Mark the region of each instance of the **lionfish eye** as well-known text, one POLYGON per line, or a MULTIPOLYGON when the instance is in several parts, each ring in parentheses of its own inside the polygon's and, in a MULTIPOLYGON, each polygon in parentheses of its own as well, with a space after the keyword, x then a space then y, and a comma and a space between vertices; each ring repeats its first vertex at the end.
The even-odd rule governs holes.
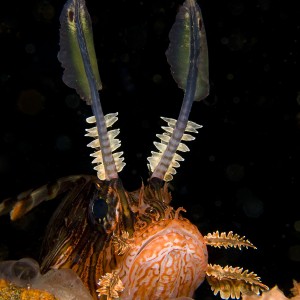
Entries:
POLYGON ((105 200, 104 199, 97 196, 97 197, 91 201, 89 209, 89 213, 91 222, 95 225, 99 225, 103 224, 103 220, 107 214, 108 212, 108 206, 105 200))
POLYGON ((145 211, 147 214, 152 215, 156 215, 157 214, 157 210, 156 209, 152 207, 148 207, 145 211))

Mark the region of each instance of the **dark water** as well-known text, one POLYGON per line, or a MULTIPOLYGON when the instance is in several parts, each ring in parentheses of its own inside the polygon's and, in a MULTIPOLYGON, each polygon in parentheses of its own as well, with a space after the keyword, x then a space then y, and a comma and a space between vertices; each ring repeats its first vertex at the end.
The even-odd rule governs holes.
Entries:
MULTIPOLYGON (((287 292, 292 285, 292 279, 300 279, 300 213, 299 208, 300 186, 299 165, 300 136, 299 36, 300 32, 299 9, 286 1, 204 1, 200 2, 207 32, 210 62, 211 94, 204 102, 194 104, 190 120, 204 125, 195 141, 189 143, 190 150, 172 184, 174 207, 183 206, 187 209, 187 216, 197 225, 203 234, 214 231, 232 231, 245 236, 257 246, 259 250, 210 250, 210 262, 244 267, 257 273, 268 286, 277 284, 287 292)), ((74 91, 66 87, 61 80, 62 70, 57 59, 59 31, 58 19, 64 1, 9 1, 1 8, 0 23, 1 54, 0 61, 0 200, 66 175, 92 173, 90 150, 85 146, 90 140, 84 136, 85 118, 91 115, 89 108, 77 98, 74 91)), ((142 178, 146 181, 148 174, 146 158, 151 154, 156 133, 161 133, 159 116, 177 118, 183 95, 172 79, 164 53, 168 45, 168 34, 181 1, 97 1, 89 0, 87 4, 94 23, 95 44, 104 88, 101 95, 104 112, 119 112, 120 137, 127 165, 121 175, 124 185, 130 190, 138 187, 142 178)), ((0 218, 0 259, 18 259, 25 256, 38 257, 38 251, 47 221, 57 203, 46 204, 15 225, 6 218, 0 218)), ((207 300, 213 297, 206 282, 200 289, 197 297, 207 295, 207 300)))

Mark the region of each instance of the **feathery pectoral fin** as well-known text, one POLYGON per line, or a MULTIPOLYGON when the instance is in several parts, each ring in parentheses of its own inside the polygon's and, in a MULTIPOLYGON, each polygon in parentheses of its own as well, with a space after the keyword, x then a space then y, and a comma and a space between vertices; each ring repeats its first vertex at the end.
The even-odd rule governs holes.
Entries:
POLYGON ((209 264, 206 273, 206 277, 215 296, 220 292, 220 297, 223 299, 233 298, 234 299, 239 299, 242 292, 243 293, 250 293, 259 295, 260 291, 264 291, 269 289, 266 285, 262 284, 259 277, 253 273, 238 267, 227 266, 223 268, 219 265, 213 265, 209 264))
POLYGON ((256 249, 256 248, 249 240, 245 238, 245 236, 241 237, 237 234, 235 234, 231 231, 229 231, 227 235, 226 232, 222 232, 220 235, 218 230, 217 232, 209 233, 205 236, 204 237, 206 244, 215 247, 219 247, 217 248, 223 247, 226 249, 231 247, 238 248, 241 250, 242 247, 246 247, 246 248, 250 247, 256 249))
POLYGON ((91 84, 95 84, 98 91, 102 88, 94 46, 92 28, 90 16, 85 5, 85 1, 81 0, 69 0, 64 7, 60 17, 61 26, 60 31, 60 50, 58 54, 58 58, 64 68, 63 81, 68 86, 75 89, 82 99, 91 105, 91 84), (90 69, 91 73, 85 71, 90 69))

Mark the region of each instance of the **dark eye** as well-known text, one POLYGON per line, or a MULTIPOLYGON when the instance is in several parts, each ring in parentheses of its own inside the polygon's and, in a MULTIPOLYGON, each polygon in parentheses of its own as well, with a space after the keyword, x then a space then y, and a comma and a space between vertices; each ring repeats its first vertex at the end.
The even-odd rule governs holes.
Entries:
POLYGON ((146 210, 146 213, 150 215, 154 215, 158 212, 157 211, 156 209, 152 207, 148 207, 146 210))
POLYGON ((98 219, 102 219, 106 216, 108 209, 107 203, 102 199, 101 198, 94 201, 94 204, 92 208, 92 212, 95 218, 98 219))
POLYGON ((104 217, 107 215, 108 210, 108 206, 105 200, 96 196, 91 202, 89 206, 89 214, 91 222, 95 225, 102 225, 104 217))

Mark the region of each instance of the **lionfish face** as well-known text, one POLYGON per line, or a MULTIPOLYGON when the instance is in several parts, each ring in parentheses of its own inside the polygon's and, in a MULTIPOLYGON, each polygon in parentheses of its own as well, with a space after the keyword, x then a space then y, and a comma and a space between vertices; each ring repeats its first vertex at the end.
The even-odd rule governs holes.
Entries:
POLYGON ((135 192, 123 192, 122 186, 118 184, 107 193, 113 198, 118 198, 121 203, 124 196, 129 205, 133 223, 132 231, 126 231, 124 226, 128 221, 125 216, 126 212, 122 211, 122 207, 118 206, 107 215, 118 216, 118 222, 115 228, 106 229, 111 232, 111 237, 106 244, 101 256, 101 263, 104 275, 99 282, 100 287, 98 291, 100 295, 116 292, 116 286, 111 287, 113 282, 122 282, 120 289, 122 299, 165 299, 183 296, 192 296, 197 287, 201 284, 205 277, 208 261, 206 242, 196 226, 180 214, 186 211, 181 207, 175 210, 169 205, 171 197, 166 184, 162 186, 155 179, 146 186, 135 192))
POLYGON ((159 142, 153 142, 157 150, 148 159, 151 174, 146 187, 142 186, 138 194, 125 191, 118 174, 125 165, 121 152, 114 152, 121 144, 117 137, 119 129, 108 130, 117 120, 117 113, 103 115, 98 92, 101 86, 91 35, 91 22, 83 0, 68 0, 61 15, 61 48, 58 57, 65 69, 63 79, 68 86, 75 88, 78 93, 87 103, 92 105, 94 116, 87 119, 87 123, 93 123, 94 127, 88 129, 86 135, 94 139, 88 146, 95 149, 93 155, 98 178, 107 188, 107 194, 104 198, 108 206, 107 213, 100 222, 108 237, 99 260, 102 275, 98 284, 98 295, 110 298, 118 297, 118 293, 122 292, 121 299, 161 299, 182 296, 191 296, 204 279, 207 266, 207 251, 204 239, 196 227, 180 215, 180 209, 174 212, 169 205, 171 200, 167 188, 167 182, 171 180, 183 158, 177 151, 185 152, 190 150, 183 142, 195 139, 190 133, 196 133, 201 126, 188 120, 192 103, 207 97, 209 88, 208 79, 208 62, 205 32, 200 9, 194 0, 187 0, 181 8, 170 34, 170 45, 167 51, 167 56, 174 79, 185 92, 184 98, 178 120, 162 117, 166 124, 163 134, 158 134, 159 142), (82 80, 77 80, 79 69, 86 72, 82 80))
POLYGON ((168 125, 162 127, 165 133, 157 135, 161 142, 154 142, 158 152, 152 152, 152 156, 148 158, 151 175, 148 186, 142 187, 137 198, 123 189, 118 173, 124 166, 122 152, 113 153, 120 145, 120 141, 115 137, 120 133, 118 129, 107 131, 117 120, 117 114, 103 115, 97 91, 101 86, 91 36, 90 19, 83 0, 69 0, 65 6, 61 16, 61 46, 59 58, 65 70, 63 78, 66 84, 74 88, 87 103, 92 105, 94 116, 87 119, 87 123, 94 123, 95 127, 88 129, 87 135, 95 139, 88 146, 96 149, 93 161, 99 180, 108 182, 110 194, 106 199, 108 211, 102 222, 106 233, 110 235, 102 254, 101 262, 104 274, 100 279, 98 293, 112 298, 122 291, 122 299, 161 299, 182 296, 191 296, 204 279, 207 266, 207 251, 204 239, 196 227, 180 215, 180 209, 175 212, 168 204, 171 200, 167 190, 167 182, 172 180, 180 161, 184 160, 176 151, 186 152, 190 150, 183 142, 195 139, 190 133, 196 133, 201 126, 188 120, 193 101, 205 98, 208 94, 208 63, 205 33, 200 9, 194 0, 187 0, 181 8, 170 34, 170 45, 167 51, 167 57, 170 64, 172 73, 180 88, 186 91, 178 119, 162 118, 168 125), (86 73, 84 80, 79 81, 74 78, 78 72, 78 60, 86 73), (74 53, 80 53, 75 60, 74 53))
POLYGON ((16 199, 6 199, 0 206, 0 215, 10 211, 12 220, 18 218, 43 201, 52 199, 59 193, 69 192, 54 214, 49 224, 43 249, 45 250, 41 267, 42 272, 46 272, 50 269, 68 268, 76 272, 90 292, 94 299, 167 299, 179 297, 191 297, 206 276, 215 294, 220 292, 222 299, 239 298, 241 292, 256 292, 267 289, 255 274, 237 267, 209 265, 206 245, 217 247, 254 247, 249 241, 231 232, 221 234, 217 231, 204 237, 192 223, 181 215, 182 207, 175 210, 170 206, 171 196, 168 190, 168 183, 173 177, 183 158, 178 152, 190 151, 185 142, 195 139, 193 135, 201 126, 188 120, 193 101, 203 100, 209 94, 208 69, 208 55, 205 31, 200 9, 195 0, 186 0, 177 15, 176 20, 170 32, 170 44, 166 53, 172 74, 179 87, 184 90, 184 97, 178 119, 162 117, 166 124, 161 128, 165 131, 157 136, 161 142, 153 142, 158 151, 152 151, 148 161, 151 174, 147 184, 134 192, 126 192, 118 175, 125 165, 122 152, 114 152, 122 145, 117 137, 119 129, 108 130, 117 120, 118 113, 103 114, 98 91, 102 88, 93 42, 91 20, 83 0, 68 0, 63 9, 60 19, 60 49, 58 57, 64 69, 63 81, 70 87, 74 88, 83 100, 92 107, 93 116, 86 119, 93 127, 86 130, 88 136, 94 139, 87 145, 96 150, 92 155, 97 177, 88 175, 64 177, 52 185, 47 185, 29 193, 24 193, 16 199))

